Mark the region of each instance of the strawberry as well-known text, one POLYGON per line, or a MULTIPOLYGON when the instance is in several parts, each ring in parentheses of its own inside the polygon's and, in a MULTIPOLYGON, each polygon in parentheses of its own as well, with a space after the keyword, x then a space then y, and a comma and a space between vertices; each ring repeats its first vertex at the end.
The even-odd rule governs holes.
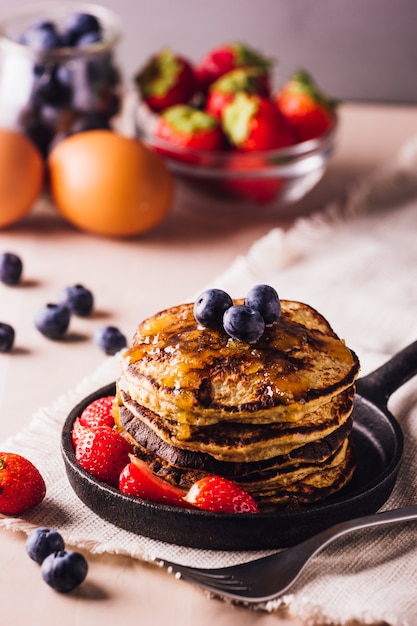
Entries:
POLYGON ((86 428, 79 436, 75 449, 75 456, 80 466, 95 477, 112 486, 118 486, 120 473, 129 461, 129 454, 131 451, 131 446, 117 431, 107 426, 99 426, 93 429, 86 428))
POLYGON ((14 453, 0 452, 0 513, 7 515, 19 515, 39 504, 43 501, 46 493, 46 486, 43 478, 38 469, 26 458, 14 453))
POLYGON ((114 420, 112 411, 115 398, 114 394, 109 396, 101 397, 90 403, 82 412, 80 417, 80 421, 83 426, 93 428, 103 425, 106 425, 110 427, 114 427, 114 420))
POLYGON ((282 181, 276 178, 268 178, 233 178, 225 180, 225 186, 229 194, 235 198, 247 201, 251 203, 253 202, 261 206, 266 206, 276 200, 283 187, 282 181))
POLYGON ((302 69, 294 74, 275 96, 275 99, 279 109, 294 129, 300 142, 319 137, 325 133, 334 125, 337 106, 337 101, 328 97, 324 92, 320 90, 310 74, 302 69))
POLYGON ((232 42, 223 45, 212 50, 205 55, 197 66, 195 72, 199 86, 204 91, 215 81, 223 75, 232 70, 238 67, 246 67, 250 66, 260 68, 268 73, 273 63, 257 51, 244 44, 236 42, 232 42))
POLYGON ((186 105, 177 105, 166 110, 160 117, 155 132, 155 136, 182 147, 191 148, 196 150, 213 151, 221 148, 223 141, 223 134, 217 119, 208 113, 186 105))
POLYGON ((74 446, 74 450, 75 448, 81 435, 86 431, 87 427, 84 426, 81 422, 79 417, 77 417, 74 421, 71 433, 73 446, 74 446))
POLYGON ((266 206, 275 200, 281 192, 283 188, 283 181, 277 176, 270 176, 254 175, 254 172, 260 172, 263 167, 268 168, 269 164, 263 155, 255 152, 242 154, 240 151, 230 152, 227 164, 229 175, 223 179, 224 188, 231 197, 255 203, 260 206, 266 206))
POLYGON ((129 495, 158 503, 184 507, 188 507, 188 505, 184 500, 184 492, 171 484, 155 475, 151 470, 146 463, 133 455, 130 455, 130 462, 123 470, 120 475, 119 488, 122 492, 129 495))
POLYGON ((241 68, 237 68, 223 75, 212 84, 209 89, 206 101, 205 110, 221 120, 221 113, 225 105, 232 101, 234 94, 241 91, 248 93, 254 93, 268 97, 270 92, 268 75, 263 68, 255 67, 245 67, 241 68))
POLYGON ((111 428, 114 428, 114 419, 112 411, 115 398, 115 395, 98 398, 85 407, 80 416, 74 420, 72 431, 72 441, 75 449, 79 438, 86 429, 93 429, 105 425, 111 428))
POLYGON ((262 151, 282 148, 294 144, 296 140, 295 134, 291 127, 273 102, 261 96, 239 92, 234 97, 232 101, 224 107, 222 115, 222 123, 224 131, 231 144, 240 150, 249 151, 262 151))
POLYGON ((159 112, 171 106, 178 104, 187 103, 192 97, 196 88, 196 80, 192 64, 188 60, 168 49, 163 49, 158 54, 154 55, 140 71, 135 75, 135 80, 143 99, 153 111, 159 112))
POLYGON ((195 506, 202 509, 213 512, 236 513, 254 513, 258 512, 258 505, 251 495, 236 483, 220 476, 212 475, 203 478, 195 482, 191 487, 185 497, 186 501, 195 506))

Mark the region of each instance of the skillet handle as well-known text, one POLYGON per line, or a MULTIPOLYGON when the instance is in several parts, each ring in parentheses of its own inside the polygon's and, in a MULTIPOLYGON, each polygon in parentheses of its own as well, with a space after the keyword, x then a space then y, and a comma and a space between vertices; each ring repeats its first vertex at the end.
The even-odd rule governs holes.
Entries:
POLYGON ((387 402, 392 393, 398 389, 417 373, 417 340, 400 351, 384 364, 369 374, 357 380, 356 388, 360 395, 376 404, 381 409, 386 408, 387 402))

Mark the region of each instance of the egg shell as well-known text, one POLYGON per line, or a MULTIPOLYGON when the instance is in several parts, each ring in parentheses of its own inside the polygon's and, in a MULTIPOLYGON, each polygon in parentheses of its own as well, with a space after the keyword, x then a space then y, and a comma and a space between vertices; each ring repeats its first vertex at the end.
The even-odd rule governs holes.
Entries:
POLYGON ((173 179, 162 158, 138 139, 124 136, 109 130, 92 130, 73 135, 57 144, 48 157, 50 194, 54 203, 65 219, 77 227, 98 235, 123 237, 136 235, 149 231, 161 222, 168 213, 172 205, 174 189, 173 179))
POLYGON ((0 129, 0 228, 6 227, 18 221, 28 213, 42 192, 44 183, 44 162, 40 153, 31 141, 23 134, 12 130, 0 129))

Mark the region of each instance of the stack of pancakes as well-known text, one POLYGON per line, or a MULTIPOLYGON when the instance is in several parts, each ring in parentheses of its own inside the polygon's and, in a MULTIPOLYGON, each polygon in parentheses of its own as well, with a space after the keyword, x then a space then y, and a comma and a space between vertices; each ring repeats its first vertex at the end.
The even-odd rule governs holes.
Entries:
POLYGON ((201 477, 214 474, 236 481, 256 499, 261 510, 298 506, 323 500, 343 487, 351 478, 355 467, 350 440, 353 400, 359 365, 357 357, 337 336, 323 317, 305 303, 282 300, 280 316, 254 345, 230 338, 224 331, 204 328, 195 321, 192 304, 183 304, 161 312, 141 323, 121 361, 121 374, 116 385, 117 404, 115 417, 118 428, 134 446, 137 456, 146 461, 155 474, 186 490, 201 477))

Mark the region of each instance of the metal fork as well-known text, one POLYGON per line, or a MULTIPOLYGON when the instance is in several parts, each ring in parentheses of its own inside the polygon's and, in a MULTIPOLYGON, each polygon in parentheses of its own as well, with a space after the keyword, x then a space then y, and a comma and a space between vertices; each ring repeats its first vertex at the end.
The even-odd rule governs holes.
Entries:
POLYGON ((182 579, 198 586, 218 596, 249 604, 263 603, 278 597, 288 590, 297 579, 308 561, 322 549, 336 539, 355 530, 397 522, 403 522, 417 519, 417 505, 410 506, 378 513, 339 523, 305 540, 297 545, 267 556, 241 564, 219 568, 202 568, 186 566, 160 559, 155 559, 156 563, 182 579))

